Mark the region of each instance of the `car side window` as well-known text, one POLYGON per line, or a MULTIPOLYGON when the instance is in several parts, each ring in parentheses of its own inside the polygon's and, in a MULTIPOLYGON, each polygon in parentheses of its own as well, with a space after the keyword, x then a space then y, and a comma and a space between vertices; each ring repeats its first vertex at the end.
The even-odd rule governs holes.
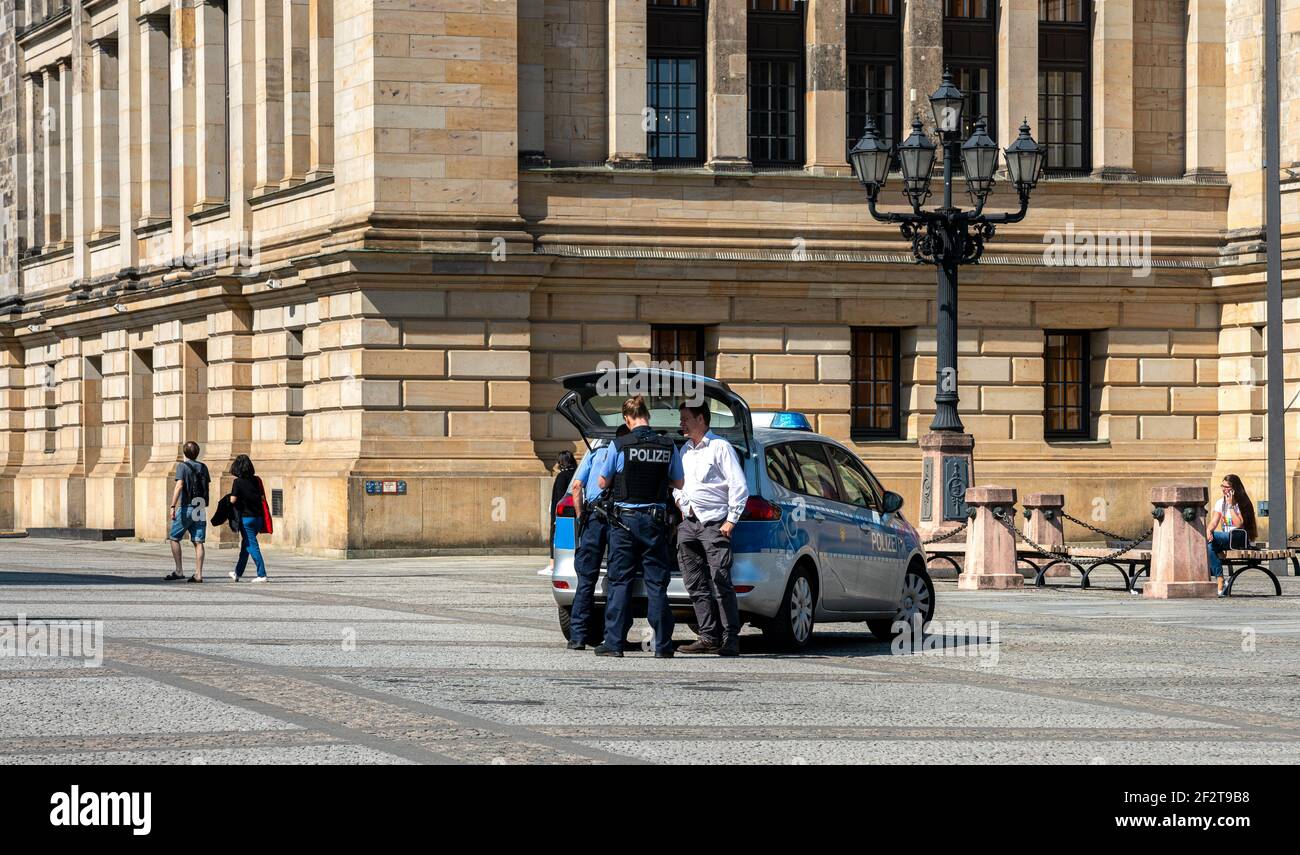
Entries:
POLYGON ((805 487, 801 492, 811 496, 840 501, 836 480, 822 443, 803 442, 794 444, 792 447, 802 480, 805 487))
POLYGON ((799 493, 803 491, 803 486, 798 470, 787 445, 780 445, 767 448, 765 457, 768 476, 775 483, 793 492, 799 493))
POLYGON ((844 501, 855 506, 880 510, 881 500, 865 473, 856 463, 852 456, 839 447, 830 446, 829 451, 838 471, 844 492, 844 501))

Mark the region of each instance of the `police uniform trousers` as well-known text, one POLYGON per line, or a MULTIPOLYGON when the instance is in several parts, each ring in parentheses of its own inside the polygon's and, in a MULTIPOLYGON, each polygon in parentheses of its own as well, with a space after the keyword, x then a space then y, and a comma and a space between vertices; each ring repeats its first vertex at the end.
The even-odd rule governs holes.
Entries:
POLYGON ((601 632, 590 626, 594 603, 595 590, 599 577, 600 567, 607 548, 609 527, 605 519, 588 509, 582 516, 582 529, 574 560, 574 566, 577 579, 570 619, 570 640, 582 643, 596 642, 589 636, 601 632))
POLYGON ((637 572, 641 570, 648 601, 648 621, 653 631, 655 652, 671 652, 674 621, 668 601, 667 592, 671 571, 669 547, 666 526, 656 523, 650 511, 621 509, 621 519, 626 527, 614 526, 609 530, 610 553, 608 563, 604 644, 616 648, 623 640, 630 603, 630 588, 637 572))

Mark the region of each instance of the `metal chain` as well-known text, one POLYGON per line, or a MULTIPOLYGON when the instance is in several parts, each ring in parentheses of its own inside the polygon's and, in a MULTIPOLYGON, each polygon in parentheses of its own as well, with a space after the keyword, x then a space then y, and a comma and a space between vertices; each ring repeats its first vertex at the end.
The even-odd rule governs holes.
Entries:
POLYGON ((929 539, 921 541, 921 545, 928 545, 948 539, 964 531, 971 522, 969 518, 958 527, 946 533, 938 535, 929 539))
POLYGON ((1096 533, 1104 535, 1111 539, 1116 540, 1123 541, 1124 537, 1116 533, 1108 531, 1092 525, 1067 513, 1062 509, 1058 509, 1058 513, 1064 518, 1072 522, 1096 533))
POLYGON ((1077 564, 1090 566, 1112 560, 1129 551, 1149 537, 1145 533, 1137 538, 1126 541, 1123 547, 1105 555, 1092 559, 1075 558, 1070 556, 1065 552, 1053 552, 1033 541, 1016 528, 1010 514, 994 516, 1018 538, 1044 557, 1056 560, 1067 560, 1077 564))

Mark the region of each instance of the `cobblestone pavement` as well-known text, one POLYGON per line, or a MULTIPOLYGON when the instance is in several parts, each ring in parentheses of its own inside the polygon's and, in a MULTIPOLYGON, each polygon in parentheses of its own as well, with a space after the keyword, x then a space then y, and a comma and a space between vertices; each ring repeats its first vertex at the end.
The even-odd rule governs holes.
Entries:
MULTIPOLYGON (((234 763, 985 762, 1108 763, 1149 762, 1300 763, 1300 579, 1285 578, 1283 598, 1263 596, 1266 579, 1243 577, 1240 596, 1224 601, 1149 601, 1118 591, 1057 589, 968 593, 938 581, 939 620, 996 621, 996 656, 894 655, 861 624, 823 625, 807 654, 780 655, 747 629, 740 659, 684 657, 660 661, 637 651, 615 661, 564 649, 546 579, 535 574, 544 558, 487 556, 337 562, 268 551, 271 584, 231 583, 232 551, 211 551, 204 586, 160 581, 171 565, 165 544, 0 540, 0 620, 82 618, 103 620, 103 662, 96 668, 68 658, 0 656, 0 763, 234 763)), ((994 637, 992 624, 970 628, 984 641, 994 637)))

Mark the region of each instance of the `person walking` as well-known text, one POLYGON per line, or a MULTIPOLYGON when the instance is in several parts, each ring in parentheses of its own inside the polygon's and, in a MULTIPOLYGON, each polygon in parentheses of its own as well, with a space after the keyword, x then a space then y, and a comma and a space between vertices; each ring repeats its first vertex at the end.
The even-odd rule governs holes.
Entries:
POLYGON ((571 451, 565 450, 558 454, 556 466, 556 474, 553 482, 550 506, 550 527, 549 531, 550 561, 546 567, 538 572, 539 575, 547 575, 552 572, 554 565, 554 540, 557 505, 569 491, 570 484, 578 467, 576 459, 571 451))
POLYGON ((231 472, 234 478, 229 498, 239 524, 241 539, 240 553, 234 570, 227 575, 237 583, 242 576, 251 555, 256 568, 256 577, 253 582, 268 582, 265 564, 257 538, 258 533, 270 533, 270 524, 265 511, 265 492, 261 479, 256 476, 253 464, 247 454, 240 454, 231 465, 231 472))
POLYGON ((738 656, 741 624, 737 599, 731 577, 733 560, 731 534, 743 513, 749 494, 745 475, 735 451, 727 441, 710 431, 710 411, 707 405, 695 406, 684 403, 679 407, 681 428, 687 439, 681 450, 684 485, 675 495, 684 517, 677 530, 677 553, 679 566, 696 615, 699 639, 678 649, 685 654, 714 653, 723 656, 738 656))
POLYGON ((1225 582, 1221 557, 1221 553, 1229 549, 1246 549, 1257 536, 1256 518, 1253 504, 1240 478, 1234 474, 1227 474, 1221 483, 1222 496, 1216 501, 1207 526, 1207 544, 1210 575, 1217 580, 1219 597, 1224 595, 1225 582))
POLYGON ((168 538, 175 567, 163 580, 170 581, 185 579, 182 562, 181 538, 188 533, 195 550, 195 573, 187 581, 193 583, 202 583, 210 480, 210 476, 206 465, 198 461, 200 447, 195 441, 187 441, 182 448, 184 459, 177 464, 170 506, 170 528, 168 538))

